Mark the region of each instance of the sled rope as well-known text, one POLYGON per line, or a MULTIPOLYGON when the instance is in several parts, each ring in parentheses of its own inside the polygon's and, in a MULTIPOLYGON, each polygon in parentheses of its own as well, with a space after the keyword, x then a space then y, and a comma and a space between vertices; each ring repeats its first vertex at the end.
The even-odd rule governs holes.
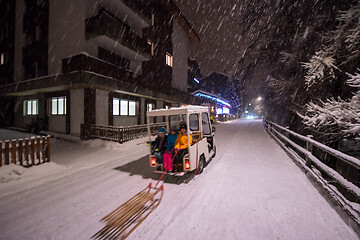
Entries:
POLYGON ((162 179, 166 173, 167 171, 166 169, 159 179, 155 186, 156 187, 162 179))

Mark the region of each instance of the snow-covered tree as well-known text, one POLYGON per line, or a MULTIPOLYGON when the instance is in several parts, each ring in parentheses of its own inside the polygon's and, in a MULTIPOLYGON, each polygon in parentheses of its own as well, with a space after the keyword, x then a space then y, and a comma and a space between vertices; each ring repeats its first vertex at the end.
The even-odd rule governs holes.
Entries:
POLYGON ((313 96, 303 110, 297 113, 302 119, 304 124, 310 129, 326 137, 331 141, 335 141, 343 137, 352 137, 360 141, 360 68, 356 74, 355 69, 359 67, 360 57, 360 1, 356 1, 356 3, 346 11, 340 11, 337 18, 338 24, 335 30, 329 31, 326 35, 326 41, 314 55, 310 58, 309 62, 303 63, 306 73, 304 80, 307 91, 311 92, 321 86, 322 91, 332 87, 332 81, 336 81, 338 89, 337 94, 333 94, 325 99, 318 95, 313 96), (354 94, 344 94, 342 90, 350 87, 357 89, 354 94))
POLYGON ((315 53, 311 58, 309 62, 307 62, 303 63, 304 68, 306 69, 305 82, 307 89, 311 87, 318 82, 324 83, 322 82, 330 81, 335 78, 335 70, 338 69, 335 65, 335 60, 333 56, 329 52, 324 50, 320 50, 315 53))
POLYGON ((355 75, 348 74, 349 78, 347 82, 350 86, 359 89, 349 100, 343 100, 340 98, 331 98, 324 101, 319 101, 319 103, 310 102, 306 106, 306 112, 303 116, 300 112, 299 114, 306 126, 320 134, 327 136, 329 140, 336 140, 342 137, 353 137, 358 140, 360 140, 360 73, 356 73, 355 75))

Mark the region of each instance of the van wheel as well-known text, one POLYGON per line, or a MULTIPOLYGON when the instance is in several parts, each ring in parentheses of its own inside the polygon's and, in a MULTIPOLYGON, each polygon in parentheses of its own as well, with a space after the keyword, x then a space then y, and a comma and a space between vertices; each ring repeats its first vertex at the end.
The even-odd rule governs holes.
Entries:
POLYGON ((214 144, 213 148, 213 152, 214 152, 212 156, 213 159, 216 155, 216 146, 214 144))
POLYGON ((198 165, 197 174, 201 174, 203 171, 205 163, 205 159, 204 155, 201 155, 199 161, 198 165))

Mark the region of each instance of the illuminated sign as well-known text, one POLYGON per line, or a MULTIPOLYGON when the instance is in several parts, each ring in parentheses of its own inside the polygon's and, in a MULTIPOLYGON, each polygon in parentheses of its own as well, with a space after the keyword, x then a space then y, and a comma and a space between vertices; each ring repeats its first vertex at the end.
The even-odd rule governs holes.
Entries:
POLYGON ((222 110, 224 114, 229 114, 230 112, 229 108, 225 107, 224 106, 222 110))
POLYGON ((196 93, 195 96, 204 97, 218 102, 229 107, 231 107, 231 105, 225 101, 220 99, 213 96, 208 95, 203 93, 196 93))

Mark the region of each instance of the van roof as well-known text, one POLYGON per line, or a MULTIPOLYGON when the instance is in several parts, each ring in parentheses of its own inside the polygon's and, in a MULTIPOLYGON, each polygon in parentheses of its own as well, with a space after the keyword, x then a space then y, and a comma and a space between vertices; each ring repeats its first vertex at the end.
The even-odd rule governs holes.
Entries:
POLYGON ((202 106, 188 106, 184 107, 178 107, 167 109, 159 109, 151 110, 147 112, 147 116, 162 116, 177 115, 186 114, 197 113, 208 112, 208 107, 202 106))

